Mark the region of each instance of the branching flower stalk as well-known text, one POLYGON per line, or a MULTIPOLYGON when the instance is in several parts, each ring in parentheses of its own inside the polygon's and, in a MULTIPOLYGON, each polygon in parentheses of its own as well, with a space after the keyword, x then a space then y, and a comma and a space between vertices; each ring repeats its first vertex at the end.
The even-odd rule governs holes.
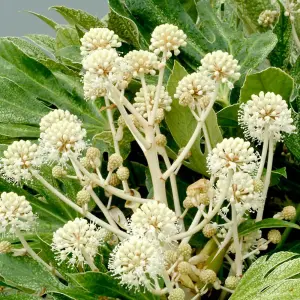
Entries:
MULTIPOLYGON (((95 137, 90 137, 79 118, 68 111, 54 109, 40 120, 40 138, 36 144, 29 141, 16 141, 9 145, 1 161, 1 173, 5 179, 18 183, 36 180, 71 209, 80 214, 81 218, 70 220, 53 234, 52 249, 59 264, 64 264, 84 270, 85 266, 95 273, 99 268, 96 256, 99 252, 99 246, 106 242, 115 246, 110 255, 108 266, 109 272, 128 288, 137 289, 144 288, 156 295, 168 295, 168 300, 184 300, 187 293, 191 299, 197 299, 213 288, 232 293, 243 273, 244 260, 251 258, 267 248, 270 243, 279 244, 281 237, 279 230, 271 230, 266 241, 259 230, 241 237, 237 228, 255 212, 257 222, 262 219, 270 181, 276 143, 295 131, 291 111, 281 96, 270 92, 254 95, 240 107, 239 122, 247 139, 263 144, 261 156, 255 151, 250 142, 240 138, 225 138, 215 146, 210 139, 211 132, 207 120, 220 96, 219 91, 226 91, 227 96, 241 75, 238 61, 229 53, 218 50, 203 56, 198 70, 181 78, 177 85, 175 95, 169 95, 168 90, 164 85, 165 68, 170 58, 179 54, 181 48, 187 45, 187 36, 176 25, 163 24, 156 27, 152 33, 149 50, 132 50, 122 57, 116 49, 121 46, 120 38, 112 31, 106 28, 94 28, 84 34, 81 48, 83 72, 83 88, 85 99, 91 101, 104 97, 106 114, 112 137, 113 154, 109 152, 107 157, 93 144, 95 137), (172 162, 168 156, 168 135, 162 130, 164 117, 172 108, 172 101, 176 101, 190 112, 190 116, 196 125, 184 148, 180 149, 177 158, 172 162), (131 187, 131 170, 122 154, 120 147, 125 130, 129 130, 144 156, 150 175, 153 195, 147 197, 142 189, 131 187), (181 199, 177 177, 180 168, 192 153, 199 136, 204 136, 207 156, 207 170, 211 178, 202 178, 187 186, 185 199, 181 199), (76 199, 70 199, 43 177, 44 165, 51 165, 53 178, 77 181, 81 188, 77 193, 76 199), (208 241, 203 249, 192 249, 191 238, 200 230, 208 241), (228 275, 223 286, 217 277, 219 266, 224 259, 229 263, 228 275), (142 86, 132 99, 127 91, 133 77, 142 86), (107 221, 102 220, 94 211, 89 209, 92 198, 107 221), (189 214, 195 212, 189 227, 185 232, 185 220, 189 214), (147 79, 159 73, 156 85, 147 79), (172 196, 167 193, 166 182, 170 180, 172 196), (97 188, 103 189, 106 199, 97 195, 97 188), (125 215, 122 211, 123 206, 128 209, 125 215), (263 177, 266 161, 268 167, 263 177)), ((32 257, 58 276, 63 277, 37 255, 29 246, 21 231, 29 231, 35 218, 30 206, 21 196, 2 193, 0 204, 0 226, 1 232, 18 236, 25 249, 32 257)), ((267 11, 260 16, 261 25, 267 27, 272 26, 277 14, 267 11)), ((295 214, 293 209, 287 208, 276 216, 280 219, 292 220, 295 214)), ((2 249, 7 252, 8 246, 4 242, 2 249)))

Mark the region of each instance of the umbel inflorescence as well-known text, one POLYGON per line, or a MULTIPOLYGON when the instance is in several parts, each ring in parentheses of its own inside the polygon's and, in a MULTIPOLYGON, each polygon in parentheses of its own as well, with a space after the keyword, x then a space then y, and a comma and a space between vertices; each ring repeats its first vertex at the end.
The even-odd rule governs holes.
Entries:
MULTIPOLYGON (((268 163, 264 178, 262 174, 267 160, 272 162, 274 146, 295 131, 291 112, 286 101, 279 95, 270 92, 254 95, 239 108, 239 120, 246 139, 262 144, 262 154, 257 152, 251 142, 240 137, 225 138, 213 146, 207 131, 207 120, 218 97, 219 89, 232 88, 241 75, 239 62, 231 54, 218 50, 207 54, 201 59, 200 66, 195 72, 185 76, 178 81, 175 94, 171 95, 164 83, 165 68, 171 57, 179 55, 188 42, 186 34, 177 26, 170 24, 163 24, 155 28, 151 36, 149 50, 133 50, 122 56, 118 49, 121 45, 120 38, 112 31, 106 28, 93 28, 81 37, 82 75, 84 97, 94 109, 98 109, 95 99, 104 98, 106 116, 110 127, 113 149, 106 160, 101 150, 97 148, 80 118, 66 110, 54 109, 40 120, 40 136, 37 142, 17 141, 8 146, 1 160, 1 173, 5 179, 21 184, 36 180, 79 215, 54 232, 51 246, 59 265, 64 264, 82 271, 87 270, 98 271, 97 255, 102 253, 100 249, 105 243, 115 247, 110 255, 108 267, 110 274, 129 288, 147 290, 157 295, 168 295, 168 300, 183 300, 187 294, 197 298, 212 288, 222 288, 230 292, 235 289, 246 267, 245 260, 254 257, 271 243, 279 243, 281 238, 280 232, 272 229, 264 240, 259 230, 240 238, 237 227, 253 215, 261 221, 270 180, 272 164, 268 163), (192 135, 173 161, 168 158, 168 136, 165 131, 164 117, 170 112, 175 101, 187 111, 196 125, 192 135), (139 146, 148 164, 151 189, 147 198, 142 197, 140 189, 132 187, 131 171, 120 149, 125 130, 130 132, 139 146), (181 166, 190 158, 193 145, 200 135, 208 152, 206 167, 211 178, 198 180, 186 187, 186 197, 179 196, 176 176, 181 166), (43 177, 45 164, 51 166, 54 180, 77 180, 80 186, 73 199, 62 193, 43 177), (219 253, 229 266, 228 270, 224 269, 225 279, 222 283, 218 276, 218 268, 211 262, 214 256, 220 259, 219 253), (190 240, 199 231, 207 240, 206 246, 200 251, 191 247, 190 240), (133 79, 141 84, 130 101, 127 95, 127 90, 133 79), (167 195, 166 182, 170 183, 172 195, 167 195), (99 199, 98 188, 104 189, 104 196, 99 199), (94 215, 93 206, 102 213, 94 215), (126 216, 120 208, 126 207, 126 216)), ((30 248, 22 236, 22 231, 31 231, 37 220, 30 204, 23 196, 3 192, 0 198, 1 233, 17 234, 29 254, 35 259, 41 260, 30 248)), ((278 219, 291 220, 296 216, 295 208, 288 206, 273 217, 278 219)), ((265 15, 261 25, 266 26, 273 21, 265 15)), ((1 245, 2 253, 11 249, 6 242, 1 245)), ((54 268, 43 263, 50 271, 54 268)))

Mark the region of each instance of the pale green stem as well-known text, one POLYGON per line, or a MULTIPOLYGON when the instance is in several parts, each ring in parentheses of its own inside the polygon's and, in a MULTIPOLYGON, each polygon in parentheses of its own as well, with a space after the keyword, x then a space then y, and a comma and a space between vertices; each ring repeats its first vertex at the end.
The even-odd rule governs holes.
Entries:
POLYGON ((161 63, 165 65, 159 70, 159 72, 158 83, 157 83, 154 101, 154 105, 152 111, 150 115, 150 117, 148 117, 149 125, 152 126, 154 125, 156 115, 159 104, 160 95, 163 82, 164 73, 166 61, 166 53, 164 52, 163 54, 162 61, 161 63))
POLYGON ((264 134, 264 138, 262 151, 260 163, 258 171, 256 175, 256 179, 259 181, 262 175, 265 163, 268 150, 269 139, 269 135, 267 131, 267 129, 264 134))
POLYGON ((108 210, 96 194, 93 189, 89 186, 87 189, 87 190, 90 194, 93 199, 102 212, 105 217, 110 225, 117 229, 119 229, 117 225, 111 216, 108 210))
POLYGON ((268 191, 270 183, 271 177, 272 167, 273 163, 274 149, 274 141, 271 137, 269 140, 269 147, 268 158, 267 169, 265 177, 264 186, 262 194, 262 203, 258 210, 257 214, 256 221, 261 221, 263 217, 264 208, 268 191))
POLYGON ((78 160, 74 157, 72 157, 74 162, 78 167, 83 174, 85 175, 92 181, 96 184, 104 189, 110 194, 115 195, 115 196, 120 198, 126 200, 139 203, 144 203, 148 202, 148 199, 146 199, 129 195, 129 194, 124 193, 124 191, 117 188, 113 187, 109 185, 106 186, 104 183, 104 180, 96 179, 89 171, 84 168, 78 160))
POLYGON ((16 229, 15 232, 16 235, 22 244, 27 253, 36 261, 41 264, 45 267, 51 272, 52 272, 58 277, 62 279, 64 279, 64 278, 59 272, 49 265, 41 258, 36 254, 36 253, 30 246, 25 239, 23 235, 19 229, 16 229))
POLYGON ((203 125, 203 131, 205 140, 206 148, 207 146, 207 151, 210 152, 212 151, 212 148, 208 132, 207 127, 205 122, 203 125))
MULTIPOLYGON (((203 214, 204 205, 201 205, 201 207, 199 207, 195 216, 188 230, 189 231, 190 231, 198 225, 199 221, 200 221, 203 214)), ((190 239, 193 236, 189 236, 182 239, 181 244, 188 243, 190 239)))
POLYGON ((299 38, 297 34, 295 26, 293 21, 291 21, 292 31, 293 38, 296 45, 299 50, 300 50, 300 43, 299 38))
POLYGON ((94 263, 94 262, 91 256, 85 251, 84 247, 81 247, 81 250, 82 254, 84 257, 87 263, 90 267, 92 271, 96 272, 100 271, 99 270, 94 263))
POLYGON ((147 87, 145 79, 143 74, 141 74, 140 77, 142 85, 144 97, 146 108, 148 120, 149 120, 151 113, 150 107, 150 103, 149 100, 150 100, 148 92, 148 87, 147 87))
POLYGON ((166 270, 164 270, 162 274, 162 277, 165 283, 166 287, 168 291, 168 293, 171 293, 173 289, 173 285, 170 280, 169 276, 166 270))
POLYGON ((233 203, 231 204, 232 212, 232 230, 234 243, 235 253, 235 258, 236 276, 240 277, 241 275, 242 277, 242 257, 241 246, 238 234, 238 225, 236 208, 235 207, 235 203, 233 203))
POLYGON ((224 202, 226 198, 228 190, 230 186, 231 180, 233 175, 233 171, 231 169, 228 174, 227 180, 225 186, 225 187, 220 196, 220 198, 217 204, 212 211, 207 214, 203 221, 191 230, 189 230, 183 233, 180 233, 171 237, 171 240, 178 240, 191 236, 196 233, 203 229, 205 225, 209 223, 214 216, 218 213, 224 202))
POLYGON ((38 180, 51 192, 66 204, 76 211, 82 215, 86 217, 100 226, 114 233, 118 236, 122 238, 128 238, 129 236, 127 233, 113 227, 95 216, 89 212, 85 212, 82 208, 69 199, 64 195, 57 190, 50 184, 35 170, 31 170, 32 175, 38 180))

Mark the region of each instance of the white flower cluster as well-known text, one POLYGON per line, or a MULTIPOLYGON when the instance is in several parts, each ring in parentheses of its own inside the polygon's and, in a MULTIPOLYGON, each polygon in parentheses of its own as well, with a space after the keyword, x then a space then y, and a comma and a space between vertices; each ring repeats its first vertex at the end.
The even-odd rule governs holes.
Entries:
MULTIPOLYGON (((240 172, 241 171, 234 173, 228 192, 227 196, 227 200, 234 204, 238 213, 242 215, 247 211, 256 211, 260 206, 262 202, 262 196, 260 192, 256 191, 255 186, 255 182, 253 178, 248 173, 240 172)), ((225 187, 227 178, 224 175, 219 178, 216 185, 217 187, 217 198, 221 194, 225 187)))
POLYGON ((163 254, 159 245, 155 242, 142 237, 132 236, 131 238, 123 241, 116 247, 111 255, 109 263, 109 268, 113 275, 120 279, 121 284, 125 284, 130 288, 134 288, 138 289, 141 285, 147 288, 152 287, 153 281, 158 279, 158 276, 161 276, 164 264, 163 259, 163 254))
POLYGON ((183 47, 186 46, 186 38, 187 38, 186 34, 176 26, 171 24, 163 24, 156 27, 153 32, 151 36, 151 44, 149 48, 152 52, 153 50, 156 55, 158 55, 162 52, 166 54, 167 58, 172 57, 172 51, 174 51, 174 54, 177 55, 180 53, 179 47, 183 47))
POLYGON ((99 227, 98 229, 94 223, 88 223, 86 219, 81 218, 77 218, 73 221, 68 221, 63 227, 58 229, 53 235, 52 249, 56 255, 56 259, 60 262, 67 261, 71 266, 77 265, 81 265, 87 263, 87 259, 91 258, 92 259, 95 257, 98 251, 98 248, 101 244, 103 235, 99 227))
MULTIPOLYGON (((147 118, 147 111, 145 97, 145 92, 143 88, 141 88, 136 94, 133 105, 140 114, 145 118, 147 118)), ((162 85, 160 93, 158 108, 160 108, 166 111, 170 111, 171 109, 172 99, 168 93, 162 85)), ((156 92, 156 86, 152 85, 148 85, 147 88, 146 94, 148 98, 149 108, 150 112, 152 110, 154 103, 155 96, 156 92)))
POLYGON ((82 56, 86 56, 92 52, 98 49, 107 49, 116 48, 121 46, 121 42, 119 41, 119 37, 113 31, 106 28, 91 28, 80 40, 82 45, 80 48, 82 56))
POLYGON ((247 137, 249 137, 260 142, 264 141, 264 135, 267 134, 276 141, 282 140, 284 133, 290 134, 294 132, 296 128, 292 125, 293 121, 290 110, 285 100, 283 100, 281 96, 270 92, 265 93, 260 91, 259 95, 252 95, 250 100, 245 104, 242 105, 239 114, 239 121, 247 137))
POLYGON ((35 224, 36 218, 32 211, 32 208, 30 204, 24 196, 19 196, 15 193, 11 192, 9 193, 3 192, 0 197, 0 232, 5 233, 14 234, 17 230, 28 231, 32 229, 35 224))
POLYGON ((229 170, 238 171, 242 171, 248 173, 253 173, 256 171, 259 158, 252 147, 250 147, 250 142, 244 140, 240 138, 225 138, 222 142, 218 143, 214 149, 209 154, 207 158, 208 167, 212 175, 224 174, 228 174, 229 170))
POLYGON ((177 234, 179 231, 179 227, 177 223, 177 218, 174 212, 167 207, 164 203, 160 203, 154 200, 148 202, 144 204, 139 208, 135 211, 131 218, 130 228, 131 234, 139 236, 144 236, 150 239, 157 239, 162 242, 166 242, 170 236, 177 234))
POLYGON ((30 167, 36 167, 38 164, 37 155, 38 145, 34 144, 29 141, 19 140, 21 141, 16 141, 9 145, 6 151, 2 154, 5 156, 1 158, 1 174, 8 180, 16 183, 22 180, 31 180, 32 176, 30 172, 30 167))
POLYGON ((300 9, 299 7, 300 1, 298 0, 282 0, 282 4, 283 4, 285 10, 284 14, 287 18, 288 16, 293 23, 295 19, 295 14, 300 13, 300 9))
POLYGON ((220 50, 210 53, 206 54, 202 60, 201 58, 201 64, 202 64, 199 68, 200 71, 212 77, 216 82, 227 83, 229 88, 233 88, 233 82, 239 79, 241 74, 239 73, 240 67, 237 60, 233 58, 234 57, 226 52, 220 50))
POLYGON ((275 10, 276 11, 267 10, 265 10, 261 12, 261 15, 260 13, 257 23, 258 21, 258 24, 264 27, 268 27, 273 26, 279 15, 279 12, 275 10))
POLYGON ((85 71, 83 78, 85 100, 94 100, 98 98, 107 95, 108 91, 107 89, 108 83, 114 84, 118 89, 122 90, 126 88, 133 77, 140 77, 148 74, 155 75, 157 70, 164 67, 165 63, 161 63, 157 55, 161 52, 165 53, 167 60, 172 54, 172 50, 176 56, 180 52, 179 47, 186 45, 186 35, 176 26, 168 24, 164 24, 157 27, 152 34, 150 50, 155 53, 143 50, 134 50, 127 53, 124 57, 120 57, 115 48, 121 46, 118 36, 112 31, 105 28, 94 28, 87 32, 81 40, 82 44, 81 51, 83 58, 82 64, 85 71))
POLYGON ((215 82, 208 76, 202 72, 196 72, 186 76, 181 80, 180 80, 176 89, 175 98, 179 99, 179 104, 183 106, 188 106, 192 109, 196 109, 195 108, 198 104, 202 110, 208 105, 213 94, 215 90, 215 82))
POLYGON ((54 111, 45 116, 41 122, 43 124, 48 122, 49 126, 43 132, 41 129, 40 140, 39 138, 40 144, 38 153, 40 157, 42 157, 44 162, 54 162, 65 163, 69 158, 70 154, 74 154, 76 157, 80 155, 82 151, 86 148, 86 144, 84 140, 86 136, 86 130, 82 128, 82 124, 81 121, 67 111, 57 113, 54 111), (54 115, 59 115, 62 117, 53 123, 49 122, 54 115))

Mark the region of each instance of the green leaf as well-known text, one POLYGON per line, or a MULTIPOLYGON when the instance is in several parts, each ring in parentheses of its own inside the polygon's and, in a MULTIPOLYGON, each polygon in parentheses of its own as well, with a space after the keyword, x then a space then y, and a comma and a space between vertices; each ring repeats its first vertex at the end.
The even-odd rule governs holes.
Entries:
POLYGON ((219 126, 224 127, 237 127, 238 125, 238 118, 239 104, 233 104, 235 105, 228 106, 220 110, 217 114, 218 122, 219 126))
POLYGON ((282 168, 274 170, 271 173, 271 181, 270 186, 272 186, 276 185, 280 183, 280 177, 288 178, 287 177, 286 167, 282 167, 282 168))
POLYGON ((285 144, 291 153, 295 156, 297 160, 300 160, 300 133, 299 135, 300 129, 300 113, 296 114, 295 112, 293 115, 294 123, 295 127, 296 125, 296 133, 289 135, 285 137, 285 144))
POLYGON ((51 19, 48 18, 40 14, 30 11, 27 12, 37 17, 48 25, 53 29, 55 30, 58 25, 56 22, 51 19))
POLYGON ((55 39, 52 37, 47 35, 39 34, 30 34, 25 36, 39 46, 54 55, 55 53, 55 39))
POLYGON ((84 11, 66 7, 64 6, 52 6, 51 9, 53 9, 63 16, 67 22, 71 25, 76 25, 81 27, 88 31, 89 29, 94 28, 101 27, 105 27, 103 23, 100 20, 100 19, 92 15, 91 15, 84 11))
POLYGON ((269 257, 267 255, 257 259, 243 276, 239 284, 230 298, 230 300, 298 300, 300 291, 300 281, 299 277, 300 269, 300 258, 296 253, 286 252, 278 252, 269 257))
POLYGON ((85 272, 87 273, 68 274, 69 277, 76 282, 79 286, 98 296, 103 296, 132 300, 138 299, 141 300, 145 299, 145 300, 149 299, 155 300, 160 298, 147 292, 137 292, 135 293, 130 291, 125 287, 121 286, 119 282, 115 279, 106 273, 98 272, 85 272))
POLYGON ((139 37, 140 36, 139 31, 135 23, 131 20, 129 16, 129 12, 124 7, 120 0, 109 0, 110 11, 108 17, 108 28, 112 30, 123 40, 137 48, 140 48, 140 44, 139 37))
POLYGON ((41 300, 41 297, 27 294, 18 292, 18 293, 11 295, 7 295, 4 291, 4 295, 1 295, 0 293, 0 299, 11 300, 21 300, 19 299, 26 300, 41 300))
POLYGON ((262 11, 267 10, 277 10, 277 8, 275 4, 271 4, 272 1, 268 0, 254 0, 250 1, 240 0, 231 0, 235 5, 236 6, 236 10, 239 16, 242 20, 249 33, 254 32, 265 29, 259 25, 257 21, 259 16, 262 11))
POLYGON ((294 84, 293 78, 283 71, 277 68, 271 67, 263 71, 253 74, 248 75, 241 90, 240 98, 239 102, 246 102, 251 99, 251 95, 254 94, 258 95, 260 91, 267 92, 274 92, 275 94, 279 94, 287 101, 289 101, 293 90, 294 84))
POLYGON ((64 288, 64 286, 47 270, 41 265, 31 258, 26 256, 18 257, 13 257, 7 254, 1 254, 0 259, 0 274, 4 279, 5 282, 11 285, 24 289, 28 289, 34 291, 39 291, 42 289, 51 290, 55 290, 59 288, 64 288))
MULTIPOLYGON (((37 104, 30 107, 28 105, 24 106, 24 98, 27 102, 28 93, 37 98, 42 100, 50 105, 50 104, 62 109, 67 109, 72 113, 80 116, 81 119, 90 132, 98 132, 109 126, 105 116, 99 113, 93 104, 85 101, 82 97, 74 92, 72 93, 65 90, 64 83, 59 81, 49 69, 39 62, 29 57, 11 42, 3 39, 0 42, 0 75, 8 78, 28 92, 18 99, 14 94, 14 102, 20 102, 24 109, 34 111, 36 106, 38 107, 42 106, 37 104)), ((15 118, 11 112, 10 115, 0 115, 0 122, 7 122, 8 117, 11 118, 15 118)), ((39 112, 38 116, 31 116, 37 120, 41 114, 39 112)), ((27 115, 24 114, 23 119, 28 119, 27 115)), ((32 124, 28 120, 26 123, 32 124)))
POLYGON ((185 10, 190 16, 193 20, 195 22, 197 21, 198 13, 197 15, 196 2, 198 1, 194 0, 180 0, 180 1, 183 6, 185 10))
MULTIPOLYGON (((196 121, 188 108, 180 106, 177 99, 173 99, 171 111, 166 114, 166 122, 171 133, 179 148, 183 147, 187 144, 195 129, 197 124, 196 121)), ((202 174, 207 174, 206 163, 206 159, 208 152, 206 148, 204 154, 200 148, 201 136, 199 135, 191 149, 192 155, 189 159, 189 161, 184 164, 193 170, 202 174)), ((209 115, 206 121, 206 124, 210 138, 212 147, 214 147, 222 138, 222 136, 217 121, 216 114, 212 111, 209 115)), ((167 89, 170 95, 174 95, 179 81, 188 74, 184 68, 176 61, 175 61, 173 70, 167 84, 167 89)))
POLYGON ((293 223, 285 221, 272 218, 268 218, 258 222, 256 222, 253 220, 248 220, 240 225, 238 229, 239 233, 239 236, 244 236, 249 234, 260 229, 267 228, 278 228, 287 227, 291 228, 300 229, 300 226, 297 225, 293 223))

